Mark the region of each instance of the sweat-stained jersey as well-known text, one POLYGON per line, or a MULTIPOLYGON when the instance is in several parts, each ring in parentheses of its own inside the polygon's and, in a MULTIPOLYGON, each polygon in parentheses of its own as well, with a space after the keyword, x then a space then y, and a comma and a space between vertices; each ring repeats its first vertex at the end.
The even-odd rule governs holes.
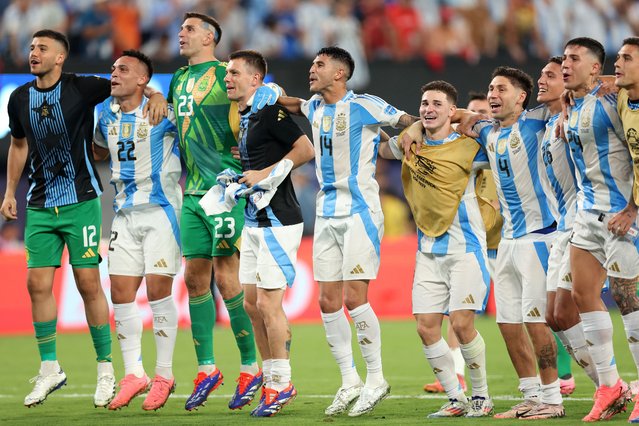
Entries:
POLYGON ((620 89, 618 96, 617 109, 621 119, 625 136, 626 143, 628 144, 629 151, 633 160, 634 181, 633 188, 633 195, 635 203, 639 203, 639 109, 630 107, 628 94, 626 89, 620 89))
POLYGON ((180 142, 180 151, 186 165, 187 175, 184 194, 203 195, 216 183, 216 175, 227 167, 239 173, 241 169, 240 162, 232 157, 231 147, 237 146, 237 136, 239 129, 239 117, 237 103, 229 101, 223 80, 226 74, 226 63, 215 61, 195 65, 182 67, 172 77, 167 101, 174 106, 180 142))
POLYGON ((569 109, 565 132, 569 142, 576 168, 579 185, 578 202, 578 210, 594 210, 613 213, 625 208, 632 193, 633 178, 632 161, 624 140, 624 131, 617 109, 617 94, 611 94, 600 97, 595 96, 601 86, 597 87, 584 97, 574 99, 575 105, 569 109))
POLYGON ((559 115, 557 114, 551 118, 547 124, 542 143, 541 152, 543 163, 545 167, 544 182, 548 184, 550 190, 546 193, 553 196, 558 215, 556 218, 558 231, 568 231, 572 229, 577 209, 577 189, 578 185, 574 163, 571 156, 569 145, 561 138, 555 137, 555 131, 557 124, 559 115))
MULTIPOLYGON (((143 117, 142 111, 148 100, 143 98, 142 105, 128 113, 121 112, 115 121, 107 120, 101 114, 94 135, 94 143, 103 148, 109 149, 112 175, 111 182, 115 188, 114 211, 150 204, 181 209, 182 201, 181 188, 179 184, 181 173, 176 126, 169 120, 174 120, 173 109, 169 106, 169 119, 165 118, 158 125, 150 126, 148 118, 143 117)), ((103 111, 109 111, 113 98, 109 97, 103 104, 103 111)), ((177 227, 177 217, 174 225, 177 227)))
POLYGON ((349 90, 344 97, 335 104, 326 104, 318 93, 302 104, 301 110, 311 123, 315 150, 316 172, 320 187, 317 197, 316 215, 323 217, 341 217, 348 216, 367 210, 375 212, 381 211, 378 185, 375 179, 376 162, 380 138, 380 126, 396 126, 403 113, 376 96, 365 94, 358 95, 349 90))
POLYGON ((34 80, 14 90, 9 99, 8 106, 9 124, 12 136, 18 139, 26 137, 30 153, 27 162, 29 181, 27 200, 29 207, 57 207, 90 200, 99 196, 103 190, 95 167, 91 148, 94 120, 94 107, 110 95, 110 81, 93 76, 85 77, 67 73, 63 73, 59 81, 49 89, 38 89, 34 80))
POLYGON ((501 128, 498 123, 490 121, 480 121, 474 126, 479 136, 478 141, 486 150, 493 174, 504 222, 502 230, 502 236, 509 239, 518 238, 527 234, 550 227, 555 221, 551 206, 544 192, 540 177, 543 166, 539 158, 539 149, 548 116, 546 107, 539 107, 523 112, 518 119, 511 127, 501 128))

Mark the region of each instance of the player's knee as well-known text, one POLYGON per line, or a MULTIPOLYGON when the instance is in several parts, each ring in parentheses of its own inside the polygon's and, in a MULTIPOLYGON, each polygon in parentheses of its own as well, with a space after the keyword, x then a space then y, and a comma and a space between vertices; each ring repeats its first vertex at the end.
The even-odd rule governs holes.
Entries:
POLYGON ((49 284, 40 280, 29 278, 27 281, 27 287, 29 295, 31 300, 38 300, 46 298, 51 297, 52 293, 52 289, 49 284))
POLYGON ((349 311, 351 311, 366 303, 367 303, 366 299, 358 296, 359 295, 350 295, 348 293, 344 299, 344 304, 349 311))
POLYGON ((435 327, 429 325, 423 322, 417 321, 416 326, 417 332, 424 345, 431 345, 437 343, 441 338, 441 331, 435 329, 435 327))
POLYGON ((545 319, 548 326, 554 331, 558 331, 559 329, 557 322, 556 316, 554 311, 548 310, 546 312, 545 319))
POLYGON ((335 297, 331 295, 325 294, 320 294, 319 298, 319 302, 320 308, 323 313, 333 313, 343 308, 343 302, 341 298, 335 297))

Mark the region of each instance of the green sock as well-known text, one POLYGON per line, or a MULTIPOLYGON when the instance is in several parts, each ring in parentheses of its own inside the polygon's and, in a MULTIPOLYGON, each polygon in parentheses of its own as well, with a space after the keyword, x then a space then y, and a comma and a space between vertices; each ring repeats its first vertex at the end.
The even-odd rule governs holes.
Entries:
POLYGON ((37 342, 40 355, 41 361, 54 361, 57 359, 56 348, 56 332, 57 318, 53 320, 45 322, 34 322, 35 335, 37 342))
POLYGON ((95 326, 89 326, 90 332, 95 350, 97 355, 97 362, 112 362, 110 325, 108 324, 109 323, 95 326))
POLYGON ((251 321, 243 306, 244 298, 244 293, 242 292, 231 299, 224 301, 229 314, 231 327, 233 331, 240 352, 242 365, 250 365, 256 362, 256 348, 254 338, 254 334, 251 321))
POLYGON ((210 291, 203 295, 189 299, 189 310, 190 314, 192 335, 198 362, 198 365, 206 365, 215 364, 213 349, 213 330, 216 315, 215 304, 210 291))
POLYGON ((572 359, 566 350, 558 337, 553 332, 553 336, 554 336, 557 343, 558 351, 557 361, 558 369, 558 377, 563 378, 572 375, 571 370, 571 365, 572 359))

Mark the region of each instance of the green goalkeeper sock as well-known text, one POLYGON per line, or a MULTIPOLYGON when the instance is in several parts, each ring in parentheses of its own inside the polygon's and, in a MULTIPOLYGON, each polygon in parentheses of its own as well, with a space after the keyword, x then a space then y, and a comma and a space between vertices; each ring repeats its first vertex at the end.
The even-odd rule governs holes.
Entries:
POLYGON ((256 362, 256 348, 254 338, 254 334, 251 321, 243 306, 244 298, 244 293, 240 292, 236 297, 224 301, 229 314, 231 327, 235 337, 237 345, 240 351, 242 365, 250 365, 256 362))
POLYGON ((57 319, 45 322, 34 322, 35 335, 37 342, 40 355, 41 361, 54 361, 57 359, 56 348, 56 331, 57 319))
POLYGON ((557 343, 558 352, 557 353, 558 377, 563 378, 572 375, 571 368, 571 363, 572 359, 564 347, 562 343, 553 331, 553 335, 557 343))
POLYGON ((189 309, 191 321, 191 327, 194 345, 198 362, 198 365, 208 365, 215 364, 215 360, 213 350, 213 329, 215 322, 216 315, 215 304, 212 295, 210 291, 203 295, 189 299, 189 309))
POLYGON ((111 343, 112 343, 109 323, 95 326, 89 326, 90 332, 95 350, 97 355, 97 362, 112 362, 111 343))

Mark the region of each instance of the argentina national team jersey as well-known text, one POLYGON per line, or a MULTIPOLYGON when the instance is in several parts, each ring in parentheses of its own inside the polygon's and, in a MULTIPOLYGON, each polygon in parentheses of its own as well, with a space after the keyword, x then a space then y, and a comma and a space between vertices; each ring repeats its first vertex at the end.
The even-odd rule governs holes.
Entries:
POLYGON ((403 113, 381 99, 367 94, 357 95, 350 91, 337 104, 326 104, 318 93, 302 104, 302 111, 311 123, 316 157, 316 172, 320 187, 317 198, 316 215, 324 217, 332 217, 349 216, 368 209, 374 212, 381 211, 378 184, 374 178, 381 126, 396 126, 403 113))
POLYGON ((558 231, 568 231, 572 228, 576 213, 577 207, 577 189, 578 185, 576 175, 574 163, 571 156, 569 145, 561 138, 555 136, 555 131, 558 121, 559 113, 550 119, 546 126, 546 130, 542 141, 541 154, 546 173, 545 173, 543 182, 548 185, 549 189, 547 193, 553 195, 558 216, 556 218, 558 231))
POLYGON ((623 128, 617 109, 617 96, 612 94, 596 97, 599 86, 584 97, 575 99, 575 105, 569 109, 566 131, 576 168, 579 185, 578 202, 578 210, 595 210, 605 212, 616 212, 625 208, 632 194, 633 174, 631 157, 625 144, 623 128))
POLYGON ((479 135, 478 141, 485 147, 493 174, 501 211, 504 221, 502 232, 504 238, 513 239, 551 226, 555 221, 552 210, 552 206, 547 200, 539 174, 544 172, 540 168, 539 149, 540 143, 548 116, 547 108, 538 107, 533 109, 524 111, 513 125, 507 128, 500 128, 498 124, 490 121, 480 121, 474 126, 479 135))
POLYGON ((155 126, 150 125, 148 119, 143 117, 142 110, 147 101, 146 97, 140 106, 130 113, 120 113, 115 121, 110 122, 107 116, 114 116, 109 112, 112 100, 111 96, 102 104, 103 110, 95 130, 94 141, 98 146, 109 149, 112 174, 111 182, 115 189, 114 210, 117 212, 122 209, 151 204, 181 209, 182 203, 181 189, 178 182, 181 176, 181 168, 177 135, 177 129, 172 122, 174 116, 172 106, 169 110, 169 119, 165 118, 162 122, 155 126))
MULTIPOLYGON (((467 186, 463 194, 453 222, 445 233, 437 237, 427 237, 418 227, 418 250, 423 253, 431 253, 441 255, 473 252, 486 249, 486 237, 485 226, 481 214, 475 191, 476 177, 479 170, 488 167, 488 159, 484 150, 480 149, 473 160, 472 169, 467 186)), ((443 140, 424 140, 424 145, 441 145, 455 140, 461 136, 456 131, 443 140)))

